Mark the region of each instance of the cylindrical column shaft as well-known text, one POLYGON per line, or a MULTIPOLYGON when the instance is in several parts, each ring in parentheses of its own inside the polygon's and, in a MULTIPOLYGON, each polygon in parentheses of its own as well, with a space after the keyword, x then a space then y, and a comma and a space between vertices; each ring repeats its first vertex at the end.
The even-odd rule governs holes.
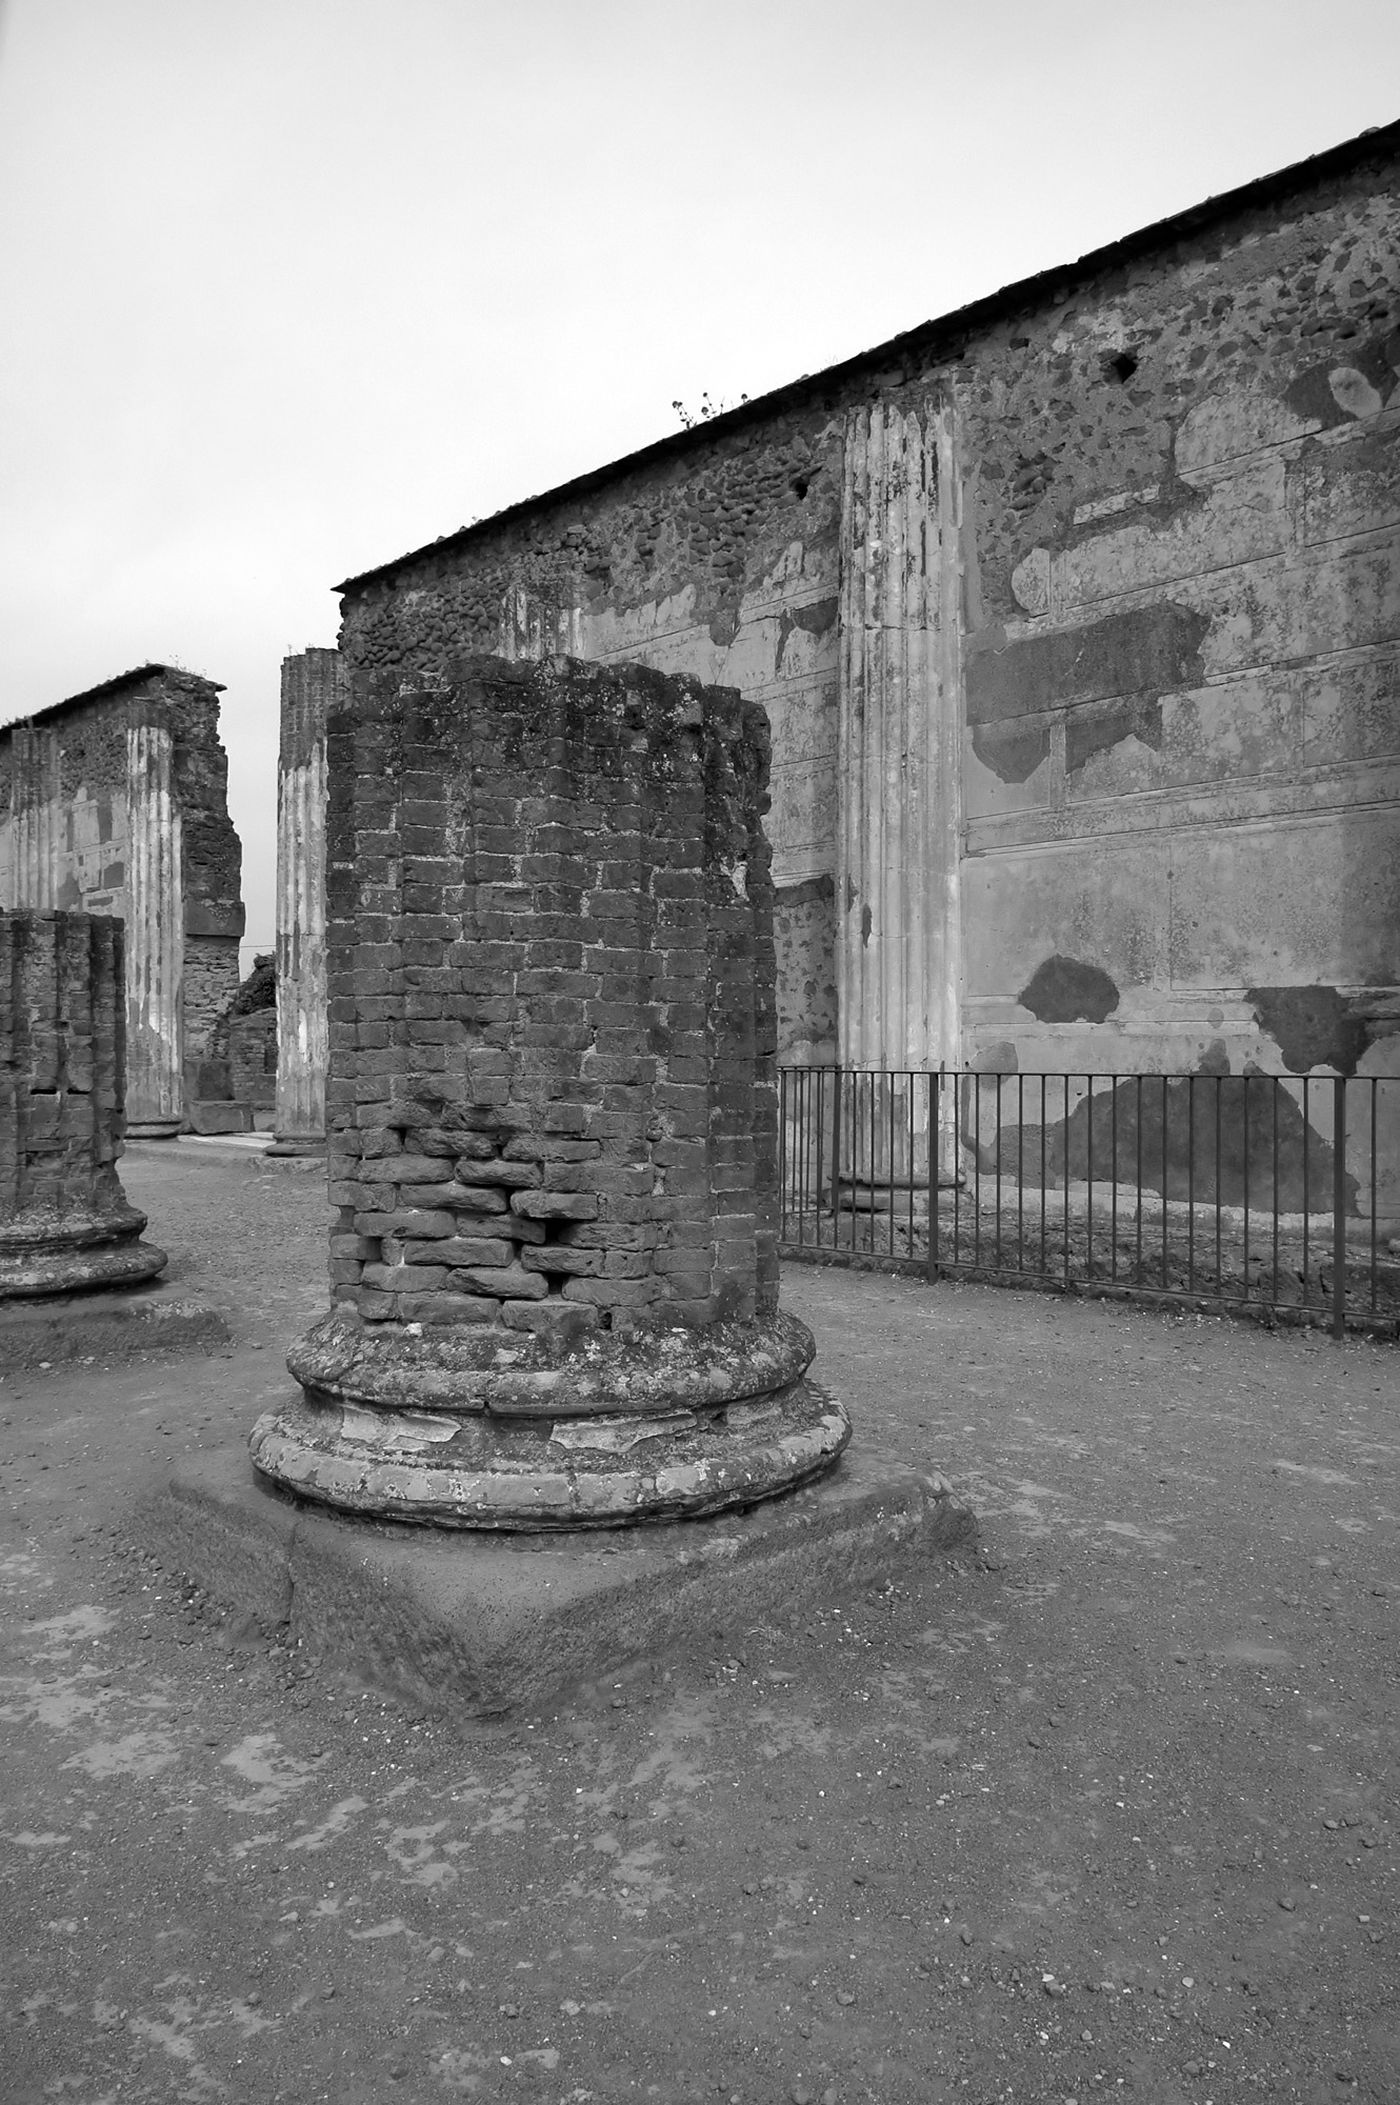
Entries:
POLYGON ((164 718, 142 709, 127 729, 128 866, 126 951, 127 1041, 127 1128, 135 1137, 174 1137, 183 1122, 183 849, 181 816, 173 788, 173 733, 164 718))
POLYGON ((283 661, 278 796, 277 924, 276 928, 278 1059, 274 1144, 278 1152, 310 1152, 324 1145, 327 1062, 325 851, 327 714, 341 688, 344 674, 338 651, 315 648, 283 661))

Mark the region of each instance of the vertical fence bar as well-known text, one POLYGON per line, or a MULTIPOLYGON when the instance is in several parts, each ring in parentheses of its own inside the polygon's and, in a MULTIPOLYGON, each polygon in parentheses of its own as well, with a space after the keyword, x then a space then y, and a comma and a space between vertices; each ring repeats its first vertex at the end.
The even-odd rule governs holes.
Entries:
POLYGON ((1144 1284, 1143 1223, 1143 1075, 1136 1076, 1136 1120, 1135 1143, 1136 1209, 1135 1283, 1140 1286, 1144 1284))
POLYGON ((996 1269, 1002 1269, 1002 1080, 999 1073, 996 1082, 996 1104, 993 1109, 996 1120, 996 1220, 996 1269))
POLYGON ((1195 1110, 1194 1099, 1195 1075, 1189 1075, 1187 1105, 1187 1189, 1186 1193, 1187 1213, 1187 1294, 1195 1294, 1194 1244, 1195 1240, 1195 1110))
POLYGON ((1222 1244, 1223 1215, 1222 1150, 1222 1090, 1225 1078, 1217 1074, 1215 1078, 1215 1113, 1214 1136, 1215 1250, 1214 1254, 1216 1287, 1218 1293, 1223 1293, 1222 1244))
POLYGON ((1093 1234, 1093 1076, 1091 1072, 1086 1077, 1086 1238, 1085 1271, 1086 1279, 1092 1279, 1093 1273, 1092 1246, 1093 1234))
POLYGON ((982 1077, 980 1071, 973 1076, 974 1101, 973 1120, 974 1191, 974 1247, 973 1256, 974 1266, 980 1268, 981 1258, 981 1189, 982 1167, 980 1090, 982 1077))
MULTIPOLYGON (((917 1121, 915 1097, 919 1077, 910 1074, 907 1100, 908 1110, 908 1138, 906 1159, 908 1166, 908 1192, 906 1236, 908 1257, 913 1258, 915 1247, 915 1178, 917 1121)), ((933 1133, 926 1126, 931 1144, 933 1133)), ((923 1078, 927 1085, 929 1079, 926 1074, 923 1078)))
POLYGON ((1247 1302, 1250 1297, 1249 1262, 1250 1242, 1250 1155, 1249 1102, 1250 1076, 1247 1071, 1242 1077, 1242 1117, 1243 1139, 1242 1181, 1243 1221, 1243 1269, 1244 1297, 1247 1302))
POLYGON ((788 1142, 789 1078, 787 1070, 779 1070, 779 1107, 780 1111, 779 1134, 779 1241, 787 1241, 788 1195, 788 1142))
POLYGON ((1047 1272, 1047 1253, 1046 1240, 1048 1204, 1047 1169, 1046 1085, 1047 1077, 1043 1072, 1040 1078, 1040 1235, 1039 1268, 1042 1275, 1047 1272))
POLYGON ((1063 1283, 1067 1286, 1070 1279, 1070 1185, 1071 1181, 1070 1142, 1070 1074, 1063 1077, 1063 1120, 1064 1142, 1062 1230, 1062 1263, 1063 1283))
POLYGON ((1375 1317, 1378 1307, 1378 1248, 1379 1234, 1377 1121, 1379 1115, 1378 1078, 1372 1076, 1369 1080, 1370 1102, 1370 1132, 1369 1165, 1371 1198, 1370 1221, 1370 1314, 1375 1317))
POLYGON ((1024 1207, 1025 1175, 1024 1152, 1025 1123, 1024 1116, 1024 1075, 1018 1072, 1017 1078, 1018 1088, 1017 1128, 1018 1136, 1017 1169, 1017 1242, 1018 1272, 1024 1272, 1025 1266, 1024 1207))
POLYGON ((1334 1340, 1341 1342, 1345 1337, 1346 1316, 1346 1176, 1347 1078, 1342 1074, 1334 1077, 1333 1258, 1332 1333, 1334 1340))
POLYGON ((936 1075, 929 1074, 929 1138, 927 1176, 928 1220, 926 1260, 926 1275, 930 1284, 939 1277, 937 1248, 938 1236, 937 1202, 938 1196, 938 1137, 941 1133, 944 1071, 941 1067, 936 1075))
POLYGON ((1117 1282, 1118 1233, 1118 1084, 1116 1078, 1111 1078, 1110 1115, 1111 1180, 1110 1187, 1110 1281, 1117 1282))
POLYGON ((1302 1266, 1302 1298, 1305 1305, 1309 1296, 1309 1284, 1311 1209, 1310 1161, 1312 1150, 1310 1144, 1311 1128, 1309 1106, 1309 1078, 1306 1074, 1302 1079, 1303 1103, 1303 1243, 1302 1266))
MULTIPOLYGON (((953 1117, 955 1163, 960 1165, 962 1152, 962 1124, 965 1078, 963 1071, 956 1070, 950 1081, 954 1092, 953 1117)), ((953 1216, 951 1236, 950 1261, 955 1267, 960 1261, 961 1237, 961 1202, 962 1180, 960 1175, 955 1175, 953 1189, 953 1216)))
POLYGON ((1162 1078, 1161 1135, 1161 1153, 1160 1176, 1162 1233, 1161 1251, 1162 1283, 1164 1291, 1170 1287, 1169 1262, 1168 1173, 1169 1077, 1164 1074, 1162 1078))
POLYGON ((1279 1113, 1281 1086, 1279 1079, 1275 1076, 1272 1088, 1272 1186, 1273 1196, 1272 1257, 1273 1299, 1278 1303, 1280 1271, 1280 1222, 1282 1209, 1280 1199, 1279 1175, 1280 1165, 1279 1136, 1279 1113))

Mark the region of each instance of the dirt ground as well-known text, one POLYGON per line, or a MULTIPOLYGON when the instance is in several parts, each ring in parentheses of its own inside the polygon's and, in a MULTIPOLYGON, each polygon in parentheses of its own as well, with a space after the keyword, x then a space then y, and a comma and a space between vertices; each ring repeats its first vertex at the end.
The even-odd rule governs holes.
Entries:
POLYGON ((545 1715, 464 1735, 307 1672, 296 1655, 210 1617, 132 1544, 130 1514, 176 1453, 241 1437, 281 1383, 285 1345, 322 1308, 323 1201, 318 1177, 187 1146, 131 1151, 123 1175, 183 1284, 231 1312, 229 1354, 12 1374, 0 1384, 0 1578, 5 1586, 0 1789, 0 2099, 28 2101, 416 2101, 468 2096, 596 2105, 622 2099, 1083 2105, 1105 2097, 1193 2105, 1253 2100, 1400 2100, 1400 1897, 1397 1892, 1400 1360, 1396 1347, 973 1288, 789 1267, 784 1297, 817 1331, 820 1374, 862 1424, 895 1434, 910 1459, 944 1470, 980 1513, 980 1547, 775 1626, 716 1629, 710 1655, 647 1664, 545 1715))

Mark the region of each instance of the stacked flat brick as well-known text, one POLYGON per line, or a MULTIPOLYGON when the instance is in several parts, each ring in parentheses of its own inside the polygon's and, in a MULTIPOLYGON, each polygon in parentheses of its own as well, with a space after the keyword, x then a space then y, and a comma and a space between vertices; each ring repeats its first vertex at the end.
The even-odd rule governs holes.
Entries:
POLYGON ((333 1247, 333 1298, 368 1320, 495 1322, 530 1330, 564 1315, 589 1325, 658 1316, 698 1323, 771 1311, 776 1304, 774 1012, 770 874, 761 820, 767 764, 767 721, 736 694, 639 670, 511 665, 488 658, 465 667, 449 689, 401 693, 393 680, 374 683, 366 707, 332 725, 330 825, 330 1194, 341 1215, 333 1247))
POLYGON ((0 911, 0 1298, 59 1293, 148 1279, 164 1267, 164 1253, 139 1241, 146 1217, 126 1201, 118 1175, 123 1109, 123 930, 119 921, 85 913, 0 911))
MULTIPOLYGON (((825 1465, 849 1435, 844 1416, 803 1383, 811 1336, 777 1314, 774 947, 766 810, 769 731, 762 711, 733 692, 640 669, 466 658, 435 675, 382 673, 355 682, 328 725, 329 1173, 333 1315, 290 1358, 313 1406, 482 1412, 468 1443, 485 1467, 485 1421, 531 1427, 547 1448, 562 1419, 630 1418, 624 1444, 697 1432, 699 1406, 720 1448, 727 1409, 788 1390, 798 1417, 827 1425, 819 1456, 806 1425, 789 1479, 825 1465)), ((254 1457, 303 1489, 324 1488, 260 1431, 254 1457)), ((784 1488, 777 1463, 749 1481, 749 1498, 784 1488)), ((594 1435, 574 1428, 571 1467, 594 1435)), ((544 1521, 579 1520, 577 1501, 544 1521)))

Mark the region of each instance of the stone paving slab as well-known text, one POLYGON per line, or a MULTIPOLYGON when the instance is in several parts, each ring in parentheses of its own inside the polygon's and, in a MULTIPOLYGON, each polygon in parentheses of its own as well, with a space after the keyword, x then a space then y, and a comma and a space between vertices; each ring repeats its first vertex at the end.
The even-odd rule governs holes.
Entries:
POLYGON ((636 1659, 672 1655, 766 1615, 785 1622, 798 1605, 864 1586, 970 1539, 976 1522, 942 1477, 918 1472, 877 1449, 854 1449, 819 1483, 737 1515, 562 1538, 467 1535, 349 1519, 280 1494, 256 1474, 241 1444, 185 1458, 142 1516, 143 1539, 165 1568, 196 1583, 225 1613, 283 1631, 312 1660, 437 1716, 468 1719, 526 1711, 636 1659))

